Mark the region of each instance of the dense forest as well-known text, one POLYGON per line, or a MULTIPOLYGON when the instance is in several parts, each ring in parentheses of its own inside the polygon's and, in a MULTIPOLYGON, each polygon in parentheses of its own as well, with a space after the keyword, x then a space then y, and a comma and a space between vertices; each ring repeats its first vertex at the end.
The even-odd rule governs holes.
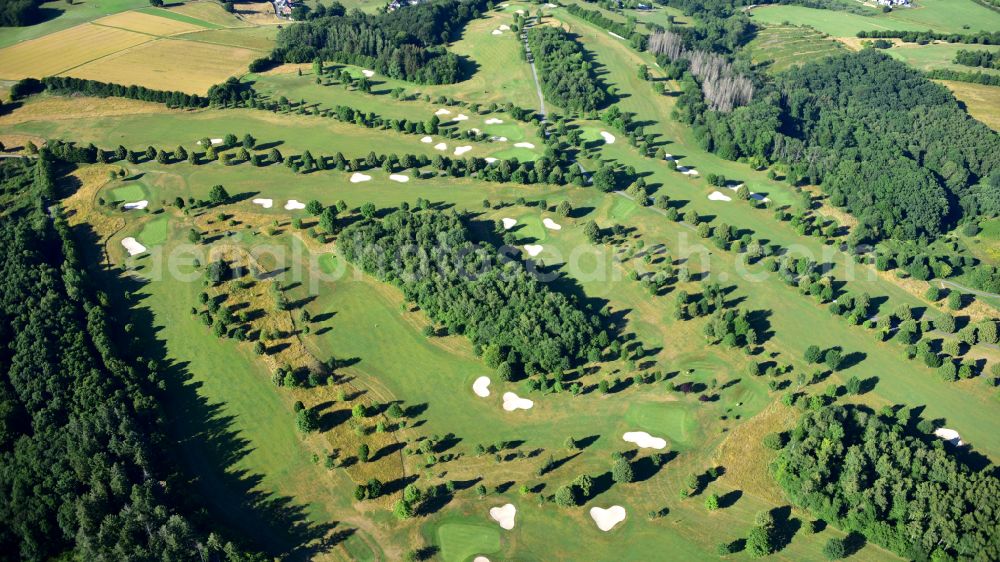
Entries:
POLYGON ((38 19, 39 14, 38 7, 42 0, 6 0, 0 3, 0 26, 24 26, 32 24, 38 19))
POLYGON ((122 332, 94 292, 64 220, 47 212, 40 203, 53 193, 55 162, 44 148, 35 163, 10 159, 0 164, 0 192, 7 200, 17 189, 22 209, 6 208, 0 227, 0 359, 0 550, 2 559, 49 560, 69 552, 69 560, 252 560, 214 534, 204 533, 174 507, 166 482, 172 479, 158 449, 163 446, 158 405, 150 389, 156 382, 156 365, 134 365, 119 348, 122 332))
POLYGON ((432 320, 445 326, 450 332, 466 335, 478 350, 499 349, 509 365, 530 375, 536 372, 552 373, 586 361, 599 359, 601 350, 609 344, 609 336, 600 326, 599 317, 583 310, 576 300, 555 291, 538 280, 518 261, 499 259, 495 247, 475 245, 459 214, 430 210, 418 211, 398 210, 381 219, 367 218, 344 229, 338 238, 338 246, 346 258, 369 274, 401 288, 406 299, 419 305, 432 320))
POLYGON ((378 15, 372 15, 354 11, 346 15, 319 17, 281 29, 272 58, 277 61, 296 63, 311 62, 316 59, 333 61, 367 67, 389 77, 421 83, 435 84, 454 83, 463 76, 459 57, 445 50, 444 45, 470 20, 479 16, 486 8, 485 0, 437 0, 378 15))
POLYGON ((794 503, 848 532, 853 531, 907 559, 918 560, 946 560, 951 559, 1000 560, 1000 538, 996 526, 1000 513, 1000 483, 992 466, 976 472, 961 462, 934 437, 908 434, 909 410, 902 409, 903 417, 887 412, 877 415, 856 407, 830 406, 804 415, 772 467, 776 479, 794 503))
POLYGON ((559 27, 533 27, 528 31, 527 40, 532 54, 539 69, 542 89, 546 98, 568 111, 588 111, 602 107, 607 102, 607 94, 604 87, 596 76, 579 43, 559 27))
POLYGON ((703 146, 728 159, 746 158, 757 165, 779 162, 787 166, 789 181, 821 184, 834 206, 845 207, 859 218, 862 224, 855 231, 856 241, 873 241, 889 237, 907 239, 937 235, 963 219, 990 213, 989 175, 1000 173, 1000 136, 966 114, 947 89, 926 79, 917 71, 871 48, 861 52, 832 57, 783 72, 754 95, 754 101, 729 113, 711 112, 695 79, 687 78, 679 102, 680 118, 690 123, 703 146))

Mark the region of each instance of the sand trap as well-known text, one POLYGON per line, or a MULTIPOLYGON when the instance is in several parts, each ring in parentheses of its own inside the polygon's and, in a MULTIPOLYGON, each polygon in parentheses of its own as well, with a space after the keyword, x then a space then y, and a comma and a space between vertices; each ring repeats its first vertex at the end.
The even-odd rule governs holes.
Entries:
POLYGON ((543 224, 547 229, 554 230, 561 230, 562 226, 555 222, 550 218, 543 218, 543 224))
POLYGON ((390 174, 388 179, 401 183, 405 183, 410 180, 409 176, 404 175, 400 174, 390 174))
POLYGON ((490 396, 489 386, 491 381, 488 376, 480 376, 473 382, 472 388, 475 394, 480 397, 484 398, 490 396))
POLYGON ((140 243, 133 237, 126 237, 121 242, 127 251, 130 256, 132 256, 146 252, 147 248, 140 243))
POLYGON ((941 427, 935 430, 934 435, 953 445, 958 446, 964 445, 963 441, 960 438, 960 434, 955 430, 941 427))
POLYGON ((600 134, 603 138, 606 144, 612 144, 616 141, 616 137, 610 133, 606 131, 601 131, 600 134))
POLYGON ((351 175, 350 180, 351 183, 357 183, 369 181, 372 179, 371 176, 362 173, 356 172, 351 175))
POLYGON ((498 159, 494 157, 486 157, 485 160, 488 164, 492 164, 496 162, 498 159))
POLYGON ((502 221, 503 226, 505 230, 508 230, 513 227, 517 224, 517 220, 512 218, 503 218, 502 221))
POLYGON ((714 191, 708 195, 708 200, 719 201, 732 201, 731 197, 728 196, 718 191, 714 191))
POLYGON ((621 506, 615 505, 605 509, 597 507, 590 508, 590 514, 596 523, 599 529, 605 532, 609 531, 626 518, 626 510, 621 506))
POLYGON ((620 35, 617 34, 609 31, 608 33, 612 36, 616 38, 624 40, 625 38, 620 35))
POLYGON ((126 203, 122 206, 125 210, 140 209, 145 209, 148 205, 148 200, 141 200, 136 202, 126 203))
POLYGON ((501 507, 494 507, 489 510, 490 517, 499 523, 501 528, 508 530, 513 529, 515 520, 516 510, 514 505, 508 503, 501 507))
MULTIPOLYGON (((211 138, 210 141, 213 146, 223 145, 223 139, 221 138, 211 138)), ((200 140, 196 142, 198 145, 202 145, 202 143, 200 140)))
POLYGON ((672 154, 666 153, 665 152, 664 159, 667 160, 674 160, 674 156, 672 154))
POLYGON ((500 124, 504 122, 502 119, 496 118, 489 118, 485 120, 485 124, 489 125, 496 124, 500 124))
POLYGON ((481 130, 477 128, 470 128, 469 130, 477 135, 481 134, 481 130))
POLYGON ((494 137, 490 137, 490 140, 497 142, 507 142, 509 138, 502 136, 492 136, 494 137))
POLYGON ((258 205, 266 209, 272 208, 273 204, 273 199, 267 198, 257 198, 252 200, 252 204, 258 205))
POLYGON ((516 11, 515 9, 515 13, 520 14, 525 14, 525 10, 521 9, 517 9, 516 11))
POLYGON ((285 210, 300 210, 305 208, 305 204, 302 203, 296 200, 292 199, 287 202, 284 207, 285 210))
POLYGON ((454 148, 454 155, 459 156, 471 150, 472 148, 471 146, 465 145, 467 146, 462 146, 454 148))
POLYGON ((491 32, 492 35, 501 35, 502 33, 503 32, 498 29, 496 29, 491 32))
POLYGON ((527 142, 519 142, 514 144, 515 147, 522 148, 534 149, 535 145, 531 143, 527 142))
POLYGON ((442 109, 438 109, 435 113, 435 115, 439 116, 443 115, 447 115, 451 114, 451 111, 447 109, 441 108, 442 109))
POLYGON ((683 173, 690 176, 695 176, 700 175, 698 171, 692 168, 687 168, 683 173))
POLYGON ((490 562, 490 561, 487 557, 483 556, 476 556, 473 560, 473 562, 490 562))
MULTIPOLYGON (((750 192, 749 197, 757 201, 767 202, 769 199, 758 193, 750 192)), ((738 190, 745 185, 742 183, 734 186, 730 186, 729 189, 733 190, 734 192, 738 190)))
POLYGON ((545 7, 549 8, 553 8, 557 7, 557 5, 552 3, 547 3, 546 2, 545 7))
POLYGON ((529 409, 533 407, 533 401, 531 400, 518 397, 514 392, 506 392, 503 396, 503 409, 507 411, 514 411, 520 409, 529 409))
POLYGON ((424 143, 429 143, 433 142, 433 140, 431 136, 425 136, 421 138, 421 142, 424 143))
POLYGON ((464 121, 469 119, 468 115, 463 114, 459 114, 452 120, 455 121, 464 121))
POLYGON ((435 145, 434 148, 437 150, 447 150, 447 144, 442 142, 435 145))
POLYGON ((528 244, 524 246, 524 247, 529 256, 533 257, 538 255, 543 250, 543 246, 541 245, 528 244))
POLYGON ((506 24, 501 24, 498 29, 502 31, 506 31, 510 30, 510 26, 506 24))
POLYGON ((664 449, 667 444, 665 440, 661 438, 651 436, 649 433, 642 431, 635 431, 633 432, 627 432, 623 434, 623 440, 637 445, 641 448, 664 449))
POLYGON ((375 75, 374 71, 368 69, 364 69, 361 71, 364 77, 373 77, 375 75))

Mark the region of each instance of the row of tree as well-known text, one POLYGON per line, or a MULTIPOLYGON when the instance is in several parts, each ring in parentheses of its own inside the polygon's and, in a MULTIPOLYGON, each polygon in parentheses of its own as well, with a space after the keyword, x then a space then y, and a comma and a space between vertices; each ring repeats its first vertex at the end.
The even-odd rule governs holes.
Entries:
POLYGON ((637 50, 645 50, 648 39, 648 36, 636 30, 635 22, 620 22, 606 17, 601 11, 595 10, 589 10, 580 6, 579 4, 571 3, 566 6, 566 10, 573 15, 618 35, 630 41, 631 46, 637 50))
MULTIPOLYGON (((478 350, 491 346, 499 349, 514 370, 554 372, 600 357, 601 350, 611 342, 598 317, 571 297, 555 291, 537 279, 518 261, 503 257, 493 246, 475 244, 462 216, 437 210, 412 211, 400 209, 381 219, 370 216, 347 227, 338 237, 338 246, 345 257, 367 273, 401 288, 407 300, 417 303, 434 322, 444 325, 450 332, 466 335, 478 350)), ((517 252, 509 247, 504 253, 517 252)))
POLYGON ((934 41, 945 41, 951 43, 994 45, 1000 44, 1000 31, 989 32, 984 31, 974 34, 944 33, 936 32, 931 30, 923 31, 881 30, 871 30, 867 31, 858 31, 857 38, 893 38, 900 39, 905 42, 914 42, 920 44, 927 44, 934 41))
POLYGON ((990 68, 996 68, 1000 67, 1000 51, 974 50, 959 49, 956 53, 953 62, 957 64, 968 66, 990 68))
POLYGON ((235 106, 244 104, 255 95, 249 84, 242 83, 236 78, 230 78, 226 82, 212 86, 205 97, 178 91, 162 91, 134 85, 128 86, 123 85, 63 76, 50 76, 41 79, 27 78, 15 83, 11 90, 11 97, 15 100, 22 99, 30 95, 47 91, 59 94, 80 94, 98 97, 117 97, 161 103, 173 108, 202 108, 210 106, 235 106))

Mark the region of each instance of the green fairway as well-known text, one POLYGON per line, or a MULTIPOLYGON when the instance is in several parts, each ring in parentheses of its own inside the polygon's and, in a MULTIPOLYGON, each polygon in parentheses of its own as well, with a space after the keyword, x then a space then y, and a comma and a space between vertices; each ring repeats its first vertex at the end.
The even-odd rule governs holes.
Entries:
POLYGON ((465 562, 471 560, 475 555, 491 554, 500 550, 500 533, 498 528, 477 524, 454 522, 446 522, 439 525, 436 533, 441 549, 441 558, 446 562, 465 562))
POLYGON ((645 403, 632 405, 625 413, 625 419, 638 427, 655 435, 663 435, 669 438, 676 448, 686 448, 691 446, 693 437, 697 427, 696 422, 689 413, 690 406, 686 404, 664 402, 666 403, 645 403))
POLYGON ((208 29, 221 29, 223 26, 183 14, 161 8, 149 7, 145 7, 137 10, 136 11, 170 19, 195 25, 208 29))

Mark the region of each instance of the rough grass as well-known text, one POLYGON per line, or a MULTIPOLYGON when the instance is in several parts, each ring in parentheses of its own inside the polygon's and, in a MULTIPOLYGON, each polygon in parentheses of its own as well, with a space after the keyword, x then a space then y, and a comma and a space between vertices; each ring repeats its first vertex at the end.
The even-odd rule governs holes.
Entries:
POLYGON ((191 32, 178 37, 182 39, 265 51, 269 50, 273 47, 278 31, 276 27, 262 27, 253 27, 226 29, 219 29, 191 32))
POLYGON ((953 62, 956 53, 960 50, 980 50, 993 51, 997 50, 997 46, 937 43, 922 45, 900 42, 884 52, 891 56, 908 64, 920 70, 949 69, 964 72, 980 72, 988 74, 1000 74, 1000 69, 964 66, 953 62))
POLYGON ((994 130, 1000 132, 1000 87, 952 81, 938 81, 949 88, 958 100, 964 104, 968 113, 994 130))
POLYGON ((837 54, 842 48, 839 43, 810 28, 791 26, 770 26, 759 31, 748 46, 754 63, 760 63, 764 61, 773 61, 767 71, 777 72, 828 56, 837 54))
POLYGON ((91 24, 85 24, 28 41, 0 50, 0 78, 15 80, 27 77, 40 77, 59 74, 97 59, 152 40, 151 36, 121 29, 91 24), (80 48, 84 44, 87 48, 80 48))
POLYGON ((165 10, 174 15, 193 19, 198 21, 200 25, 207 27, 206 23, 221 27, 247 27, 251 25, 241 20, 234 14, 227 12, 218 2, 208 1, 189 1, 182 4, 171 5, 165 10))

